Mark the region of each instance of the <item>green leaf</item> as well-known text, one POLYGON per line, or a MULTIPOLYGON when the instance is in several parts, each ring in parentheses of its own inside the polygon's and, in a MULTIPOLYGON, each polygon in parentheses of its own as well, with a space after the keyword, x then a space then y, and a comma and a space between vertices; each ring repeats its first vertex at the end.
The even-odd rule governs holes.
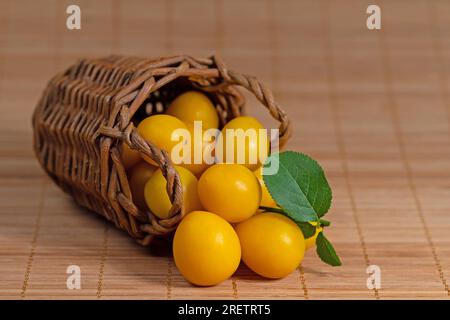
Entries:
POLYGON ((331 189, 319 164, 307 155, 292 151, 288 151, 276 154, 272 154, 266 162, 263 170, 279 160, 279 169, 277 173, 272 175, 263 175, 263 178, 270 194, 275 201, 293 220, 297 222, 318 221, 329 209, 331 204, 332 194, 331 189))
POLYGON ((307 222, 297 222, 297 224, 300 228, 302 232, 305 239, 312 237, 314 235, 316 231, 316 227, 307 222))
POLYGON ((316 242, 316 251, 321 260, 326 263, 332 266, 340 266, 341 262, 335 250, 332 245, 329 241, 324 235, 323 232, 320 232, 317 237, 316 242))
MULTIPOLYGON (((296 222, 294 221, 300 228, 302 232, 305 239, 308 238, 312 237, 315 233, 316 229, 316 227, 312 225, 308 222, 296 222)), ((258 208, 261 209, 265 212, 272 212, 282 214, 288 217, 290 216, 283 210, 278 208, 269 207, 261 206, 258 208)))
MULTIPOLYGON (((316 227, 312 225, 308 222, 296 222, 294 221, 300 228, 302 232, 305 239, 312 237, 315 233, 316 231, 316 227)), ((263 212, 272 212, 282 214, 288 217, 290 216, 283 210, 278 208, 274 208, 270 207, 260 206, 259 208, 263 210, 263 212)))
POLYGON ((322 226, 327 227, 331 225, 331 222, 327 220, 323 219, 320 219, 319 221, 322 226))

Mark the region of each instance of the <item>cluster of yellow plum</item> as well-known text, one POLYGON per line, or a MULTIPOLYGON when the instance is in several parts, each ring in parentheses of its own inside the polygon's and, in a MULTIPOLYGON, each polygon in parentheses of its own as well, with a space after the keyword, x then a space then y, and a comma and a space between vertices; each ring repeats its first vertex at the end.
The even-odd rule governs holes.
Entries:
MULTIPOLYGON (((226 138, 224 132, 228 129, 255 129, 258 134, 245 140, 242 150, 234 150, 245 154, 245 160, 242 164, 232 163, 182 163, 175 166, 181 180, 183 192, 183 199, 186 215, 179 224, 173 239, 173 253, 175 263, 182 275, 191 283, 202 286, 215 285, 230 277, 236 270, 241 260, 256 273, 269 278, 282 278, 297 268, 302 260, 306 248, 314 246, 318 230, 315 236, 305 240, 299 227, 290 219, 278 213, 261 213, 258 206, 276 207, 276 203, 271 197, 262 178, 261 160, 256 163, 250 162, 252 154, 260 152, 259 141, 269 141, 258 137, 264 127, 257 119, 243 115, 230 121, 222 129, 223 140, 204 139, 201 146, 192 145, 191 157, 207 149, 215 151, 222 147, 225 154, 226 138)), ((213 103, 205 94, 195 91, 188 91, 177 97, 167 109, 166 113, 147 117, 139 123, 137 128, 142 137, 170 154, 172 149, 183 137, 173 136, 177 129, 185 129, 194 132, 194 121, 201 121, 203 130, 219 128, 219 118, 213 103)), ((134 203, 142 210, 149 210, 159 218, 167 218, 171 205, 166 190, 166 181, 161 171, 152 160, 123 144, 122 149, 122 159, 127 170, 134 203)), ((257 154, 256 159, 263 159, 268 156, 257 154)))

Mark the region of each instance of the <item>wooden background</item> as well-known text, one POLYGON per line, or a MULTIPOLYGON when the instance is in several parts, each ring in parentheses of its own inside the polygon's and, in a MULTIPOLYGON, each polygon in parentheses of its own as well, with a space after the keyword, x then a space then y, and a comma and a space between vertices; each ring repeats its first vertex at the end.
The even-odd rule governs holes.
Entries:
MULTIPOLYGON (((0 297, 17 299, 80 298, 92 299, 127 298, 150 299, 206 298, 371 299, 406 298, 449 299, 450 292, 450 2, 445 0, 371 1, 278 1, 272 0, 158 1, 46 1, 0 0, 0 297), (325 168, 334 192, 334 204, 328 216, 334 225, 327 231, 342 258, 343 267, 332 268, 320 262, 313 251, 308 253, 301 267, 285 279, 275 281, 263 280, 242 265, 233 278, 211 288, 193 288, 179 274, 170 257, 153 254, 93 214, 79 208, 44 175, 32 152, 31 114, 44 87, 52 75, 85 56, 100 56, 117 53, 151 57, 181 53, 199 56, 221 53, 231 68, 255 75, 273 88, 277 99, 295 123, 295 134, 287 147, 307 153, 319 160, 325 168), (83 30, 70 31, 65 28, 66 6, 73 3, 81 5, 83 30), (371 31, 366 28, 366 7, 374 2, 382 7, 382 31, 371 31), (82 290, 67 290, 66 267, 79 264, 82 275, 82 290), (374 264, 381 268, 381 290, 367 290, 367 266, 374 264)), ((269 117, 254 100, 250 100, 250 112, 271 126, 269 117)))

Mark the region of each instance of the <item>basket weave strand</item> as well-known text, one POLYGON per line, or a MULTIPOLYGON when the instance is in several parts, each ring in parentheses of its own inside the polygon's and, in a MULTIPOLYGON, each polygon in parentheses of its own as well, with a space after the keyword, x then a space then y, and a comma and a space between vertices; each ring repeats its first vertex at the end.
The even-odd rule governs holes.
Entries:
POLYGON ((254 78, 227 69, 223 61, 217 57, 197 59, 185 55, 158 59, 147 59, 119 56, 111 56, 99 59, 84 59, 53 78, 45 89, 33 115, 34 147, 39 162, 50 177, 65 191, 72 195, 78 204, 100 214, 128 233, 143 245, 148 245, 155 236, 165 236, 171 233, 185 214, 182 198, 182 187, 179 175, 174 168, 166 151, 158 148, 150 141, 143 140, 132 121, 134 117, 150 115, 163 112, 173 98, 184 90, 193 89, 202 91, 214 101, 219 117, 221 126, 244 112, 244 99, 237 87, 244 87, 252 93, 279 123, 280 148, 286 143, 291 133, 291 125, 289 119, 275 101, 270 90, 254 78), (143 212, 134 204, 126 173, 120 154, 121 143, 125 143, 155 161, 167 181, 166 190, 172 205, 167 219, 159 219, 149 211, 143 212))

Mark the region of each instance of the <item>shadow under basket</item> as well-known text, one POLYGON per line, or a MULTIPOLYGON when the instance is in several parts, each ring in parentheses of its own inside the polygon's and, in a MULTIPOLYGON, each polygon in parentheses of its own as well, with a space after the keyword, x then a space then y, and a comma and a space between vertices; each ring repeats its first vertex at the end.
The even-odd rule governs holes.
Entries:
POLYGON ((228 70, 221 59, 215 57, 198 59, 187 56, 178 56, 156 59, 116 56, 97 59, 84 59, 53 78, 47 86, 33 114, 34 149, 39 162, 50 177, 66 192, 72 195, 78 204, 100 214, 120 228, 126 231, 141 244, 148 245, 155 236, 170 236, 185 214, 183 203, 180 177, 174 168, 166 151, 159 149, 149 141, 144 140, 138 133, 132 120, 164 112, 172 100, 181 93, 188 90, 197 90, 203 92, 213 101, 218 113, 221 127, 230 120, 244 113, 244 99, 238 87, 243 87, 251 92, 279 123, 280 147, 287 141, 291 131, 289 119, 274 101, 271 91, 253 77, 228 70), (159 219, 150 212, 140 211, 133 202, 125 169, 122 163, 119 149, 122 142, 153 159, 160 168, 167 181, 166 189, 172 204, 168 219, 159 219))

